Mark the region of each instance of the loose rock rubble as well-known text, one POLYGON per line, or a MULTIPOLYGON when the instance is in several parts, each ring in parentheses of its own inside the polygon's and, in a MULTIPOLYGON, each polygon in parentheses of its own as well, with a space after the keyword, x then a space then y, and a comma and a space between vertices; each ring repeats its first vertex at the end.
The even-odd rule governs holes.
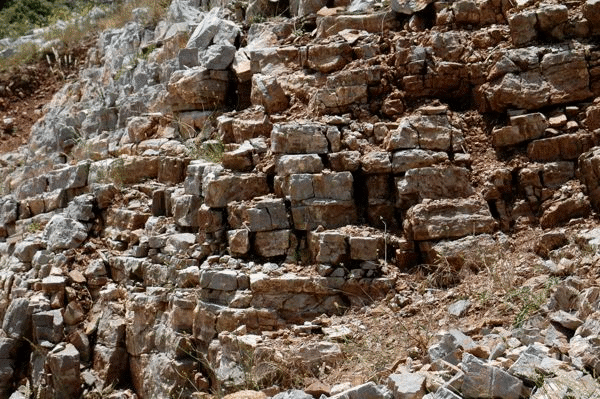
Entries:
POLYGON ((146 398, 197 397, 304 399, 539 398, 598 397, 600 364, 597 212, 600 205, 600 51, 595 43, 600 12, 597 0, 557 4, 498 0, 354 2, 299 0, 282 11, 280 3, 260 0, 204 7, 191 0, 172 0, 164 19, 152 27, 143 21, 141 8, 126 26, 101 32, 77 78, 64 84, 32 128, 28 145, 0 157, 0 175, 4 182, 0 206, 0 398, 146 398), (397 359, 349 381, 335 373, 348 367, 352 343, 374 334, 380 346, 397 336, 385 329, 403 325, 407 338, 391 347, 397 359), (421 326, 406 327, 409 322, 437 322, 423 337, 421 326), (369 329, 359 321, 371 318, 388 319, 369 329), (433 308, 435 317, 422 316, 433 308))

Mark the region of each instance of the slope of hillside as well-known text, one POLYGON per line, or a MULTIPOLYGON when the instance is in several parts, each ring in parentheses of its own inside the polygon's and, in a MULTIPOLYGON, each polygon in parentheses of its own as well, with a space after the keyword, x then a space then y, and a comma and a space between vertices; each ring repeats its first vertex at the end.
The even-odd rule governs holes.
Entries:
POLYGON ((595 0, 568 3, 496 0, 426 1, 316 1, 207 4, 192 0, 173 0, 161 19, 150 8, 134 8, 126 25, 102 31, 60 74, 51 60, 29 68, 29 83, 16 90, 17 75, 2 77, 0 87, 4 144, 0 170, 4 183, 0 203, 0 398, 135 398, 207 397, 299 399, 310 398, 534 398, 598 397, 600 384, 595 377, 600 370, 598 266, 600 146, 600 52, 597 46, 600 4, 595 0))

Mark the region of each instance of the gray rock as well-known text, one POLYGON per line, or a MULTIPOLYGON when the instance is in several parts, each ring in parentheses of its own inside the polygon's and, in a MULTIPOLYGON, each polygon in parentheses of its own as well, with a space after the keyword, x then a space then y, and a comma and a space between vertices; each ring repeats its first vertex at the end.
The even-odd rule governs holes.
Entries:
POLYGON ((7 335, 11 338, 20 339, 28 334, 31 329, 31 312, 29 308, 29 300, 25 298, 15 298, 10 303, 4 315, 4 319, 2 324, 2 328, 7 335))
POLYGON ((254 250, 259 256, 268 257, 272 257, 285 255, 290 247, 291 231, 289 230, 274 230, 276 231, 257 232, 254 241, 254 250))
POLYGON ((271 136, 271 149, 273 153, 296 154, 308 153, 325 154, 328 152, 328 142, 325 135, 326 131, 326 126, 318 123, 299 123, 293 122, 282 124, 274 124, 271 136))
POLYGON ((467 397, 483 398, 519 399, 523 386, 523 382, 519 379, 510 375, 501 369, 488 365, 483 361, 468 353, 464 353, 462 360, 462 368, 465 374, 461 390, 463 395, 467 397))
POLYGON ((468 310, 471 304, 472 303, 468 300, 460 300, 455 302, 448 306, 448 313, 451 315, 458 317, 462 317, 468 310))
POLYGON ((470 197, 474 192, 473 188, 470 181, 470 173, 466 168, 456 167, 437 168, 435 167, 424 167, 426 168, 411 169, 407 171, 404 177, 396 179, 397 195, 397 199, 396 206, 405 209, 425 199, 460 198, 470 197))
POLYGON ((65 217, 81 221, 89 221, 96 217, 95 216, 93 211, 94 201, 94 196, 89 194, 84 194, 74 198, 69 204, 65 212, 65 217))
POLYGON ((274 398, 271 399, 313 399, 313 396, 308 394, 301 390, 287 390, 289 391, 282 392, 272 397, 274 398))
POLYGON ((277 230, 289 228, 289 224, 285 204, 283 200, 278 198, 264 197, 251 202, 234 202, 228 205, 228 221, 230 226, 236 229, 245 228, 252 232, 277 230))
POLYGON ((205 197, 204 201, 207 206, 211 207, 220 208, 226 206, 229 202, 243 200, 248 200, 258 196, 269 194, 266 175, 260 174, 238 174, 234 175, 224 175, 212 178, 204 179, 203 184, 203 190, 205 197))
POLYGON ((210 70, 226 70, 231 64, 233 62, 236 50, 235 46, 228 44, 215 44, 210 46, 203 52, 199 55, 199 64, 210 70))
POLYGON ((283 111, 288 108, 289 100, 275 76, 270 76, 259 74, 254 74, 252 77, 252 81, 251 100, 253 105, 259 105, 263 106, 268 114, 271 114, 283 111))
POLYGON ((56 346, 53 350, 48 353, 47 362, 51 376, 51 385, 54 391, 55 397, 70 397, 74 398, 79 396, 81 392, 80 365, 80 358, 79 353, 75 347, 71 344, 61 344, 56 346))
POLYGON ((323 163, 320 156, 316 154, 300 154, 298 155, 283 155, 277 160, 276 169, 278 175, 284 176, 293 174, 314 173, 320 173, 323 169, 323 163))
POLYGON ((48 185, 48 191, 53 191, 57 189, 65 189, 80 188, 86 186, 90 164, 89 162, 82 162, 74 166, 66 166, 63 168, 51 171, 47 173, 48 185))
POLYGON ((392 374, 388 377, 387 384, 388 388, 392 391, 394 399, 420 399, 426 394, 425 386, 426 374, 409 373, 411 374, 392 374))
POLYGON ((331 396, 330 399, 391 399, 393 398, 392 394, 385 386, 377 385, 373 382, 368 382, 368 383, 357 386, 340 393, 336 395, 331 396))
POLYGON ((431 0, 393 0, 391 3, 392 10, 398 13, 409 15, 411 15, 424 9, 429 4, 433 1, 431 0))
POLYGON ((60 309, 50 311, 40 312, 32 314, 33 337, 37 343, 43 343, 41 342, 46 341, 57 344, 63 340, 63 317, 60 309))
POLYGON ((79 247, 87 237, 87 228, 82 224, 76 220, 59 215, 54 215, 50 220, 44 229, 43 236, 47 243, 47 248, 52 251, 54 251, 79 247))
POLYGON ((405 172, 411 169, 422 168, 442 163, 448 160, 448 154, 445 152, 437 152, 428 150, 414 149, 409 150, 397 151, 393 153, 392 160, 392 172, 396 174, 405 172))
POLYGON ((36 252, 42 249, 42 244, 38 241, 32 241, 26 240, 28 241, 21 241, 16 244, 13 252, 13 256, 17 257, 21 262, 29 263, 33 261, 32 260, 36 252))
POLYGON ((405 235, 417 241, 450 238, 458 238, 474 234, 492 233, 497 228, 497 223, 491 214, 488 206, 485 201, 474 198, 446 200, 432 200, 416 205, 408 210, 404 224, 405 235))
POLYGON ((218 16, 223 12, 221 8, 216 7, 206 14, 204 18, 191 35, 186 45, 186 48, 196 48, 203 50, 207 48, 212 44, 223 44, 234 45, 237 39, 240 34, 240 30, 236 24, 230 21, 222 19, 218 16))

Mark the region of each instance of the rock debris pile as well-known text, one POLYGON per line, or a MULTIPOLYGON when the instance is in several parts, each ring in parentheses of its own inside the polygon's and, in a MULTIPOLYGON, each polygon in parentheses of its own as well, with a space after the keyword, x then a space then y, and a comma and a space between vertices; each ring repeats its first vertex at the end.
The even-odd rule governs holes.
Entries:
MULTIPOLYGON (((76 80, 65 82, 33 127, 27 147, 0 156, 0 175, 4 183, 0 205, 0 398, 134 398, 205 397, 233 392, 228 398, 331 399, 533 398, 599 397, 600 385, 593 376, 600 371, 600 287, 574 275, 574 259, 557 257, 561 248, 577 245, 595 251, 600 230, 588 229, 571 236, 565 230, 594 217, 600 206, 600 56, 600 2, 592 0, 565 3, 498 0, 431 1, 303 0, 288 3, 257 0, 203 7, 195 0, 173 0, 164 19, 155 26, 148 24, 148 9, 136 9, 126 27, 101 32, 76 80), (400 281, 419 264, 452 269, 442 288, 451 285, 474 252, 488 265, 511 248, 515 232, 547 228, 534 249, 548 277, 564 279, 550 288, 537 316, 516 327, 481 328, 470 336, 453 327, 436 333, 421 360, 406 355, 383 377, 359 384, 302 386, 285 378, 284 367, 324 374, 343 360, 340 329, 326 318, 383 302, 402 308, 407 305, 398 292, 400 281), (319 335, 297 347, 281 348, 281 338, 290 335, 319 335), (246 390, 250 375, 263 392, 246 390)), ((468 302, 456 302, 450 313, 460 317, 467 312, 468 302)))

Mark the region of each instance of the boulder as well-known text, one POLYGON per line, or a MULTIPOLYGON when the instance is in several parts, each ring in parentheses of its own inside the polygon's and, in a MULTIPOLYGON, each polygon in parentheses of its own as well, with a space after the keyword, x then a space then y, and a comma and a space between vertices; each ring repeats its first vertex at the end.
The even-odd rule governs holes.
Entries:
POLYGON ((388 388, 392 391, 394 399, 421 399, 425 394, 425 383, 426 377, 424 374, 410 373, 404 374, 392 374, 388 377, 387 384, 388 388))
POLYGON ((47 244, 47 248, 52 251, 60 250, 79 247, 87 238, 88 232, 86 227, 76 220, 58 214, 53 216, 44 228, 43 237, 47 244))
POLYGON ((173 72, 167 85, 168 95, 161 102, 169 105, 178 111, 204 109, 213 109, 222 106, 225 101, 228 84, 228 75, 227 71, 208 70, 207 68, 201 66, 173 72))

